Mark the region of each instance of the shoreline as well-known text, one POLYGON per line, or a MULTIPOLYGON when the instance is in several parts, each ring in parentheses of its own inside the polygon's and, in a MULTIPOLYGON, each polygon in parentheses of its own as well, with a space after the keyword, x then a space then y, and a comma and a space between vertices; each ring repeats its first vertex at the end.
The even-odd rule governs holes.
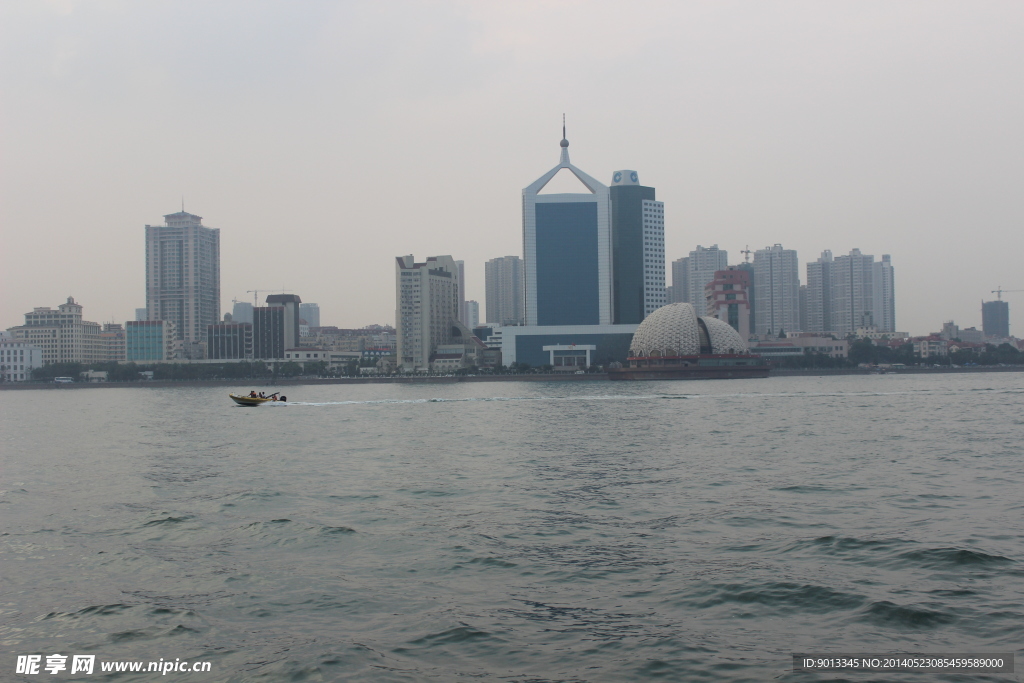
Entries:
MULTIPOLYGON (((185 380, 142 380, 127 382, 77 382, 70 384, 58 384, 51 382, 14 382, 0 383, 0 390, 55 390, 97 388, 161 388, 191 386, 224 387, 248 386, 267 387, 343 384, 449 384, 473 382, 532 382, 555 381, 559 382, 610 381, 607 373, 588 373, 583 375, 567 374, 537 374, 454 376, 449 377, 425 376, 348 377, 344 378, 282 378, 274 380, 254 379, 248 382, 244 379, 185 380)), ((894 375, 915 374, 946 374, 1012 372, 1024 372, 1023 366, 983 366, 952 368, 904 368, 877 373, 865 368, 773 368, 768 379, 774 377, 890 374, 894 375)))

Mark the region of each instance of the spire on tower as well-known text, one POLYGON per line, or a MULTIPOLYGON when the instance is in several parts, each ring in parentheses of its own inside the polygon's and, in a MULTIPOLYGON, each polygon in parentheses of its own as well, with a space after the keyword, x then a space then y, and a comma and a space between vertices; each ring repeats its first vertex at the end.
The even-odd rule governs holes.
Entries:
POLYGON ((563 137, 560 143, 561 152, 560 165, 569 165, 568 149, 569 143, 566 136, 565 114, 563 112, 563 137))

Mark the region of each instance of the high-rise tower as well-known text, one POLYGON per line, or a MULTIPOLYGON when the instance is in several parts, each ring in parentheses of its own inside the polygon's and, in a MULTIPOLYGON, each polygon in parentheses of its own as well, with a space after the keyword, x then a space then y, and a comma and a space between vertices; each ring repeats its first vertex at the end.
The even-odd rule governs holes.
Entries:
POLYGON ((672 292, 671 299, 668 303, 690 303, 689 288, 689 256, 672 261, 671 268, 672 292))
POLYGON ((1009 311, 1008 302, 999 299, 982 303, 983 332, 986 337, 1004 338, 1009 336, 1009 311))
POLYGON ((715 279, 715 273, 728 267, 728 251, 720 249, 716 243, 707 249, 699 244, 695 250, 690 252, 686 264, 686 273, 687 283, 685 291, 688 298, 683 301, 693 305, 695 310, 703 312, 706 307, 705 288, 707 284, 715 279))
POLYGON ((609 188, 570 164, 564 124, 560 163, 522 191, 526 324, 531 325, 584 325, 611 324, 613 319, 611 212, 609 188), (540 194, 544 187, 564 168, 586 187, 587 193, 540 194))
POLYGON ((623 170, 614 172, 610 188, 613 279, 613 316, 615 324, 640 323, 649 314, 667 303, 665 292, 664 203, 655 200, 655 188, 639 185, 637 171, 623 170))
POLYGON ((894 271, 889 254, 883 254, 881 261, 873 263, 873 271, 874 323, 879 330, 885 332, 896 332, 895 312, 894 271))
POLYGON ((805 322, 806 331, 813 332, 833 332, 835 328, 832 310, 832 285, 834 260, 831 250, 824 250, 817 261, 807 263, 806 269, 807 277, 807 318, 805 322))
POLYGON ((523 302, 522 260, 517 256, 506 256, 488 260, 485 265, 486 322, 501 325, 523 325, 525 321, 523 302))
POLYGON ((784 332, 794 332, 799 330, 799 278, 797 252, 791 249, 784 249, 779 243, 774 246, 755 251, 753 263, 754 272, 755 328, 753 332, 760 335, 784 332))
POLYGON ((860 250, 855 248, 848 255, 835 257, 833 264, 832 293, 832 312, 834 324, 832 329, 839 337, 844 337, 860 328, 875 327, 877 323, 874 313, 874 269, 874 256, 862 254, 860 250))
POLYGON ((460 286, 457 262, 449 255, 428 257, 425 262, 417 263, 412 255, 396 257, 396 315, 397 361, 399 368, 404 371, 426 371, 430 368, 431 358, 438 346, 452 343, 456 336, 463 337, 462 329, 458 325, 459 293, 460 286))
POLYGON ((166 225, 162 226, 146 225, 146 292, 148 319, 173 322, 178 339, 187 342, 206 342, 206 326, 220 322, 220 292, 219 229, 202 226, 202 217, 182 211, 164 216, 166 225))

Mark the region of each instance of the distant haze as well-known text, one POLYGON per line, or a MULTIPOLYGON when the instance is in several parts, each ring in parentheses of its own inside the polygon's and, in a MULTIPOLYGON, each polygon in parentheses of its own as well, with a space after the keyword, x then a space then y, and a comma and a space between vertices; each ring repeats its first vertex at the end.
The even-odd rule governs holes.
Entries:
MULTIPOLYGON (((123 322, 144 304, 144 226, 184 207, 221 231, 222 313, 253 289, 284 288, 320 305, 322 324, 348 327, 394 322, 394 256, 449 254, 466 262, 467 298, 484 302, 484 261, 522 251, 520 190, 558 162, 562 112, 567 113, 572 163, 607 184, 614 169, 634 169, 665 203, 668 261, 715 242, 737 263, 743 250, 779 243, 799 251, 801 280, 821 251, 891 254, 896 273, 897 327, 917 335, 939 329, 944 320, 980 327, 980 303, 998 286, 1024 290, 1024 191, 1024 5, 1018 2, 301 2, 83 2, 51 0, 0 4, 0 264, 3 270, 0 328, 21 324, 26 311, 76 297, 89 320, 123 322)), ((1024 292, 1010 295, 1011 331, 1024 336, 1024 292)))

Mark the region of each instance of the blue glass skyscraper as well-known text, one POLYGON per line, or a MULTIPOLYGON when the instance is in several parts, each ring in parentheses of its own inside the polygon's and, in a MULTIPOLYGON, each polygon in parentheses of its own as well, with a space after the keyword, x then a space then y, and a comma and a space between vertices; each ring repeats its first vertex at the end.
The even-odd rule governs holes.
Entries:
POLYGON ((613 173, 610 191, 612 213, 611 224, 613 255, 613 312, 615 324, 639 324, 646 316, 667 303, 665 292, 664 217, 664 203, 655 200, 655 188, 640 185, 637 171, 622 170, 613 173))
POLYGON ((560 163, 523 190, 523 221, 526 325, 595 325, 612 323, 612 261, 609 188, 569 163, 568 144, 563 126, 560 163), (589 192, 583 193, 540 194, 542 190, 563 168, 571 172, 589 192))

